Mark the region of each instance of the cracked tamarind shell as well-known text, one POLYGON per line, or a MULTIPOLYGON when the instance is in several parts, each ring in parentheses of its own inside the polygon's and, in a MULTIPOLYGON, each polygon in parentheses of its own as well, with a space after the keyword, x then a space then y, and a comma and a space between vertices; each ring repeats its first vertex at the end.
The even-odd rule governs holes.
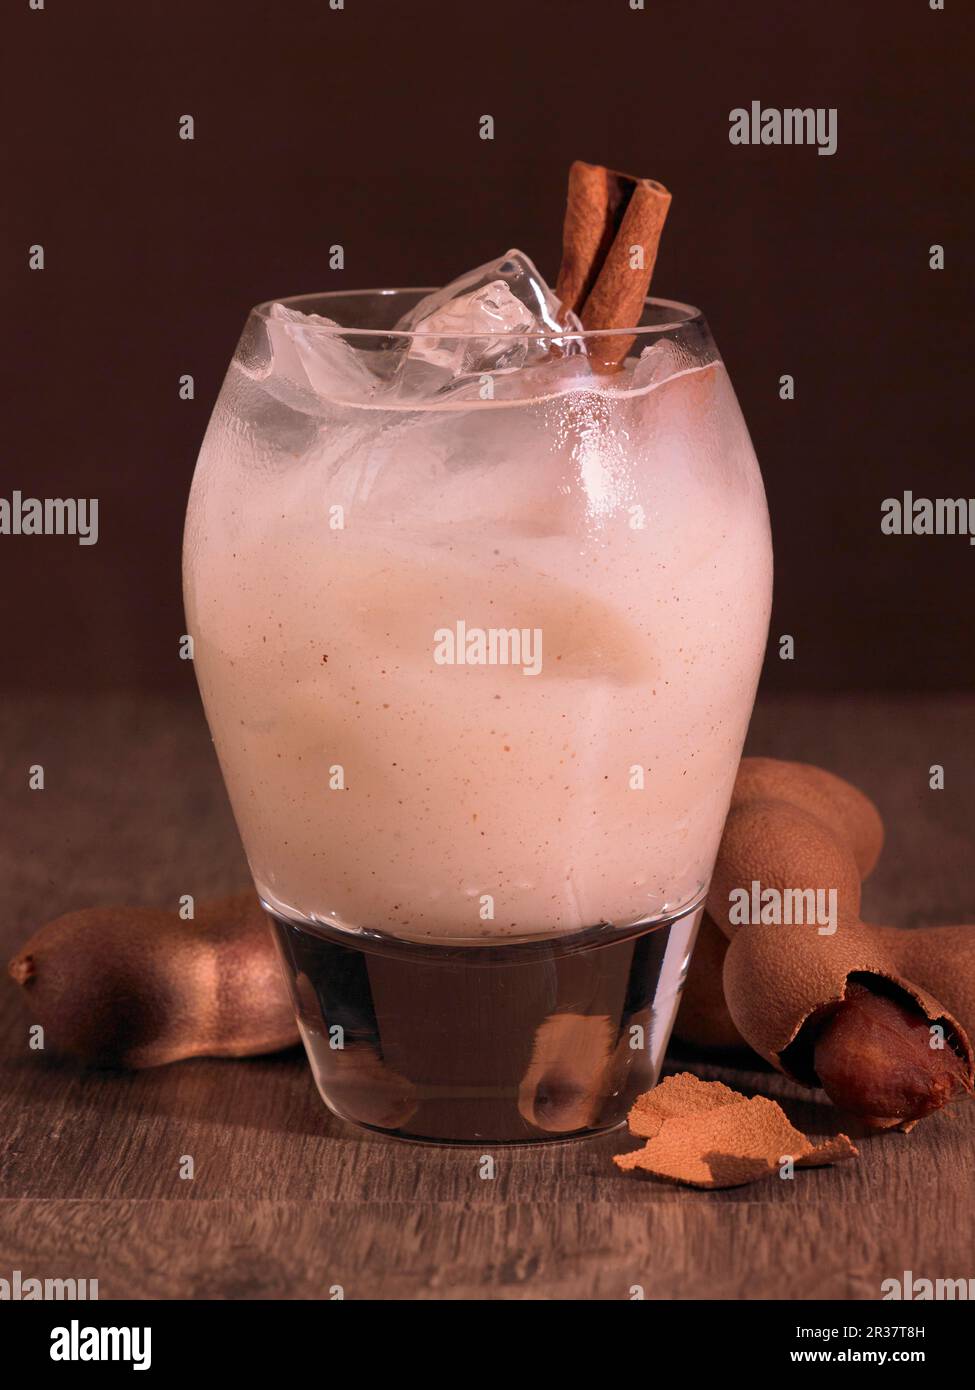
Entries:
POLYGON ((906 929, 869 924, 866 929, 873 932, 903 978, 910 980, 943 1002, 953 1017, 957 1019, 970 1040, 975 1040, 975 925, 960 925, 906 929))
MULTIPOLYGON (((960 1060, 959 1077, 962 1088, 971 1091, 973 1079, 973 1050, 963 1026, 937 998, 900 973, 877 930, 848 917, 841 918, 834 934, 821 936, 812 926, 751 924, 734 936, 725 958, 723 977, 726 1001, 734 1024, 751 1047, 784 1074, 809 1087, 821 1084, 814 1065, 814 1049, 818 1033, 846 998, 851 981, 898 999, 944 1030, 950 1052, 960 1060)), ((868 1107, 849 1107, 876 1127, 913 1123, 913 1116, 872 1115, 868 1107)), ((862 1079, 865 1097, 882 1090, 884 1078, 865 1074, 862 1079)), ((870 1066, 868 1052, 864 1048, 864 1067, 870 1066)))
POLYGON ((93 1066, 145 1068, 195 1056, 239 1057, 277 1051, 298 1041, 293 1009, 264 912, 253 893, 199 904, 195 920, 181 920, 175 913, 147 908, 91 908, 66 914, 42 927, 9 964, 9 975, 20 987, 32 1017, 44 1027, 45 1050, 72 1055, 93 1066))

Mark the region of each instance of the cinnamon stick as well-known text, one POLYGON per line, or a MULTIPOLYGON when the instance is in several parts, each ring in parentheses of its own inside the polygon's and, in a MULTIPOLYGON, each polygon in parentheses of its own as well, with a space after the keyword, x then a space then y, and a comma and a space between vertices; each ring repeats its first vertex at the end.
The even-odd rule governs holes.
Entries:
POLYGON ((555 291, 561 301, 564 315, 570 312, 579 315, 595 283, 598 272, 606 257, 637 181, 602 166, 575 161, 570 165, 567 200, 563 231, 562 260, 555 291))
MULTIPOLYGON (((660 239, 672 195, 660 183, 576 160, 570 168, 567 204, 563 230, 563 257, 555 292, 562 302, 563 313, 576 312, 586 330, 637 328, 655 264, 660 239)), ((617 334, 587 340, 594 371, 617 371, 632 345, 635 335, 617 334)))

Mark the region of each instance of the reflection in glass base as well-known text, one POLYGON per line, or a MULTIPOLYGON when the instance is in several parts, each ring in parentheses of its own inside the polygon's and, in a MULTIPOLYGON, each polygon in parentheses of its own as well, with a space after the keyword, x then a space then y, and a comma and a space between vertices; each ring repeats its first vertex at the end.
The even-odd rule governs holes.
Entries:
POLYGON ((323 926, 310 927, 269 912, 295 1003, 299 1027, 320 1093, 333 1113, 360 1126, 401 1138, 450 1144, 523 1143, 581 1138, 615 1128, 624 1120, 634 1098, 654 1084, 659 1074, 702 911, 700 902, 669 919, 620 931, 602 927, 557 940, 459 947, 409 943, 372 933, 362 937, 323 926))

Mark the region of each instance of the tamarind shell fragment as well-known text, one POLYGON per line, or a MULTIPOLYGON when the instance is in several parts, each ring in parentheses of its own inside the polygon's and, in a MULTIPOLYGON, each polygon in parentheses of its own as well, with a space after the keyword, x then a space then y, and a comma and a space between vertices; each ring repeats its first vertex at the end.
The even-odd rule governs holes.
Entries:
POLYGON ((182 920, 174 913, 148 908, 90 908, 64 915, 41 928, 9 964, 9 975, 20 988, 32 1017, 43 1026, 45 1050, 75 1056, 93 1066, 147 1068, 194 1056, 239 1057, 277 1051, 298 1041, 293 1009, 263 909, 252 893, 200 904, 194 920, 182 920))

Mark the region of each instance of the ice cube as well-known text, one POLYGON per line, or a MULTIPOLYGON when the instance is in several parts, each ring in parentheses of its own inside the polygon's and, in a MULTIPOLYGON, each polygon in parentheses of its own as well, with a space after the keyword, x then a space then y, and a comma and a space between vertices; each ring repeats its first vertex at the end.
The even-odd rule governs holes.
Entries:
POLYGON ((501 336, 531 333, 535 328, 535 318, 529 306, 515 296, 503 280, 495 280, 469 293, 461 294, 442 303, 417 320, 414 332, 428 336, 413 338, 409 351, 412 357, 446 371, 449 376, 516 365, 526 352, 526 343, 501 336), (465 335, 479 335, 473 341, 465 335))
POLYGON ((517 249, 512 249, 499 258, 467 272, 417 303, 396 325, 402 331, 422 331, 421 324, 438 310, 452 302, 498 282, 506 286, 512 297, 525 305, 539 333, 547 329, 562 330, 566 327, 559 317, 559 302, 529 258, 517 249))
POLYGON ((526 362, 546 358, 554 346, 564 353, 581 346, 563 336, 582 328, 574 314, 563 320, 558 301, 528 257, 514 248, 503 256, 462 275, 443 288, 424 298, 396 324, 399 330, 419 334, 411 342, 401 383, 405 390, 422 394, 449 386, 456 377, 522 367, 526 362), (536 338, 515 336, 538 333, 536 338))
POLYGON ((250 352, 240 366, 277 398, 297 409, 316 414, 328 403, 366 404, 384 395, 418 403, 445 392, 463 398, 484 398, 486 376, 498 378, 504 397, 520 394, 516 383, 499 379, 509 373, 513 378, 525 365, 541 367, 586 358, 580 340, 571 336, 582 331, 576 315, 561 316, 559 302, 528 257, 513 249, 496 260, 475 269, 419 301, 388 336, 389 345, 382 351, 362 351, 349 343, 340 324, 318 314, 304 314, 281 303, 273 304, 263 324, 268 342, 258 353, 250 352), (397 330, 417 336, 396 339, 397 330))
POLYGON ((264 370, 264 383, 287 393, 290 387, 305 395, 310 391, 316 397, 333 402, 363 403, 373 398, 381 387, 380 381, 362 360, 361 355, 343 338, 341 326, 325 316, 300 313, 278 302, 271 306, 266 323, 271 358, 264 370))
POLYGON ((644 348, 634 366, 632 375, 626 383, 628 389, 640 390, 655 386, 693 366, 693 359, 679 344, 669 338, 661 338, 644 348))

